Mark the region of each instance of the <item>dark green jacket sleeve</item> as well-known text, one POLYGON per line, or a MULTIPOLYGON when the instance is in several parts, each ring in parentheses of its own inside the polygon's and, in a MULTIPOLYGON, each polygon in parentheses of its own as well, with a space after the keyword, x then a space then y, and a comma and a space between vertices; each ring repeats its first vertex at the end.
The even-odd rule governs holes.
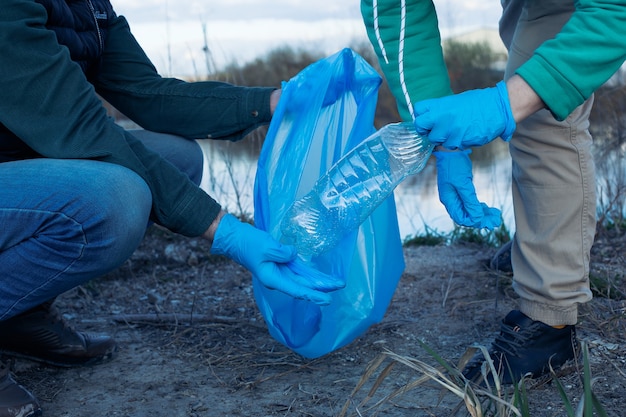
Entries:
POLYGON ((574 13, 556 37, 543 43, 528 61, 516 71, 533 89, 542 99, 558 120, 563 120, 578 106, 584 102, 598 88, 611 77, 622 64, 626 56, 626 2, 622 0, 576 0, 574 13))
POLYGON ((397 102, 399 112, 403 120, 412 121, 412 106, 419 101, 451 94, 450 82, 442 51, 437 17, 432 0, 407 0, 404 11, 401 7, 401 3, 396 0, 378 0, 375 5, 372 0, 361 0, 361 12, 369 39, 374 48, 384 75, 397 102))
MULTIPOLYGON (((122 165, 134 171, 144 179, 152 191, 153 203, 152 218, 155 222, 183 235, 198 236, 205 231, 220 210, 220 205, 170 164, 149 150, 118 126, 108 116, 93 88, 78 65, 71 61, 67 49, 59 45, 53 32, 45 28, 47 16, 44 7, 31 0, 5 0, 0 10, 0 48, 2 55, 0 62, 0 121, 19 138, 42 156, 53 158, 93 159, 122 165)), ((244 123, 229 130, 224 122, 198 121, 197 113, 193 120, 188 119, 191 128, 174 126, 170 132, 192 136, 197 133, 207 136, 214 133, 237 138, 253 127, 244 123)), ((171 116, 164 116, 168 111, 176 108, 179 104, 169 105, 164 98, 160 103, 146 107, 145 112, 164 107, 154 118, 164 117, 168 124, 176 125, 184 121, 182 113, 171 116)), ((257 120, 265 119, 269 110, 269 91, 251 94, 258 103, 268 99, 257 120)), ((134 103, 129 112, 139 116, 144 110, 136 99, 130 99, 134 103)), ((107 51, 104 66, 116 61, 107 51)), ((239 111, 241 107, 235 105, 227 113, 239 111)), ((246 97, 244 87, 236 98, 246 97)), ((177 81, 163 81, 164 85, 181 83, 177 81)), ((119 69, 125 65, 122 61, 115 64, 119 69)), ((207 119, 216 115, 207 110, 207 119)), ((148 125, 153 126, 149 119, 148 125)))
POLYGON ((191 138, 207 138, 238 140, 254 129, 269 122, 271 117, 269 103, 269 98, 273 88, 235 86, 227 83, 206 81, 202 82, 186 82, 178 79, 161 77, 134 38, 124 17, 116 17, 109 29, 102 62, 94 76, 90 78, 98 93, 124 114, 146 129, 159 132, 175 134, 191 138))

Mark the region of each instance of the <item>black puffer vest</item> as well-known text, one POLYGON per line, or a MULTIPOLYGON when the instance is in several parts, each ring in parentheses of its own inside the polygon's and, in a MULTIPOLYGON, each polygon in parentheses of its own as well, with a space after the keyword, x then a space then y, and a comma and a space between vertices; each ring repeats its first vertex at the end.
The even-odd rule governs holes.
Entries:
MULTIPOLYGON (((55 32, 59 44, 68 48, 72 60, 79 64, 88 79, 90 72, 97 70, 98 64, 103 51, 109 25, 115 15, 109 0, 35 0, 47 9, 48 18, 46 26, 55 32)), ((13 160, 36 157, 38 155, 0 123, 0 163, 13 160)))
POLYGON ((48 15, 47 27, 55 32, 59 43, 69 49, 72 60, 78 63, 86 74, 96 62, 97 63, 102 53, 109 23, 115 15, 109 0, 35 0, 46 8, 48 15))

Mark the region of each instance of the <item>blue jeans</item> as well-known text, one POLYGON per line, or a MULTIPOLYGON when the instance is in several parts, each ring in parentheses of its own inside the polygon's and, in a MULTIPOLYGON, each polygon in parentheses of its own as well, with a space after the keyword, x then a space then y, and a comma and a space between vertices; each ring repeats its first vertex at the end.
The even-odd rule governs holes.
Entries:
MULTIPOLYGON (((72 288, 114 270, 128 259, 141 242, 149 222, 152 200, 150 190, 142 178, 132 171, 119 165, 89 160, 65 160, 43 158, 0 163, 0 322, 51 299, 72 288)), ((188 175, 196 184, 200 184, 203 164, 202 152, 197 142, 174 136, 138 130, 131 132, 147 146, 158 153, 188 175)))

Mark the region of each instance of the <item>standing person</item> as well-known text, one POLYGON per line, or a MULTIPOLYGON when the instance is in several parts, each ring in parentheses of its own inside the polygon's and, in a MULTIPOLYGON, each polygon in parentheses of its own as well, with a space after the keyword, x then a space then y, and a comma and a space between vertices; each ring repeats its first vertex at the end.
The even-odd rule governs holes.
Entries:
MULTIPOLYGON (((550 364, 556 370, 577 355, 576 325, 578 305, 591 299, 588 277, 590 252, 595 232, 595 180, 588 121, 595 91, 620 67, 626 56, 626 45, 623 41, 626 25, 626 2, 605 0, 503 0, 500 33, 509 53, 504 79, 494 87, 452 95, 442 54, 436 12, 431 0, 379 1, 362 0, 361 7, 368 34, 404 119, 413 120, 417 130, 439 146, 436 152, 440 198, 454 220, 461 224, 473 225, 459 216, 476 203, 473 187, 456 187, 471 181, 471 165, 467 157, 470 148, 483 145, 499 137, 509 142, 513 168, 512 188, 516 227, 512 246, 513 286, 520 298, 519 309, 509 312, 501 323, 501 330, 489 350, 502 381, 511 384, 529 372, 535 379, 548 373, 550 364), (458 191, 451 196, 447 194, 450 189, 458 191)), ((462 370, 467 379, 479 377, 485 357, 479 352, 462 370)))
MULTIPOLYGON (((269 122, 280 96, 280 89, 240 87, 218 82, 186 82, 172 78, 161 78, 134 38, 125 18, 116 14, 108 0, 6 0, 0 9, 0 255, 0 353, 4 356, 26 357, 59 366, 91 364, 109 357, 117 350, 113 338, 85 333, 69 328, 52 305, 57 295, 120 266, 140 244, 148 223, 155 223, 186 236, 203 236, 212 243, 211 253, 226 255, 250 270, 264 286, 321 304, 329 303, 329 290, 337 289, 333 279, 315 286, 289 268, 290 263, 297 262, 295 248, 279 244, 270 235, 225 213, 216 201, 199 188, 204 157, 194 137, 237 141, 257 127, 269 122), (126 131, 109 119, 98 94, 146 130, 126 131)), ((0 417, 41 416, 41 408, 34 396, 14 380, 6 363, 0 363, 0 417)))

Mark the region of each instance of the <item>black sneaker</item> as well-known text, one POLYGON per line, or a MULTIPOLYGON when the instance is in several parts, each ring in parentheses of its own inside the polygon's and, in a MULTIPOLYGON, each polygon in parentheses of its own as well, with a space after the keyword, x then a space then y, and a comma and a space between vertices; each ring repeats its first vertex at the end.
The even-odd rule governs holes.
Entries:
MULTIPOLYGON (((545 376, 549 377, 550 367, 555 371, 571 360, 578 359, 580 351, 574 326, 570 325, 560 329, 555 328, 538 321, 534 321, 519 311, 513 310, 502 321, 500 334, 496 338, 488 352, 493 362, 502 384, 509 384, 516 383, 524 377, 535 379, 545 376)), ((485 361, 483 353, 479 351, 468 363, 462 371, 463 375, 469 380, 479 382, 482 376, 481 367, 485 361)), ((491 375, 489 383, 494 383, 491 375)))
POLYGON ((0 353, 9 356, 23 358, 62 367, 68 367, 92 364, 112 357, 117 349, 115 340, 108 336, 98 336, 76 331, 65 322, 51 302, 47 302, 24 313, 4 321, 0 322, 0 353))
POLYGON ((497 271, 507 273, 512 273, 513 271, 511 257, 512 244, 513 240, 511 240, 501 246, 496 253, 492 258, 489 264, 490 268, 497 271))
POLYGON ((10 370, 8 365, 0 361, 0 417, 36 417, 42 415, 41 408, 36 398, 28 391, 14 380, 10 374, 10 370))

